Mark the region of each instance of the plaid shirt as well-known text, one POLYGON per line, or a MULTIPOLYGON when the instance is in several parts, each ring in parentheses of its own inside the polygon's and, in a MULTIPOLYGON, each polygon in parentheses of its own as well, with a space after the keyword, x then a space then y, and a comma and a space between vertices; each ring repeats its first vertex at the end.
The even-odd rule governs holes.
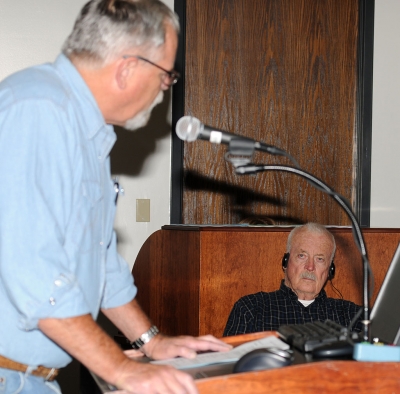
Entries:
MULTIPOLYGON (((306 307, 299 301, 297 295, 282 282, 279 290, 270 293, 260 292, 242 297, 235 304, 231 312, 226 326, 224 332, 224 336, 228 336, 262 331, 277 330, 281 325, 292 324, 302 324, 315 321, 323 321, 330 319, 343 326, 348 326, 360 307, 352 302, 341 299, 328 298, 325 291, 323 289, 312 303, 306 307)), ((360 318, 354 328, 355 331, 361 331, 360 318)))

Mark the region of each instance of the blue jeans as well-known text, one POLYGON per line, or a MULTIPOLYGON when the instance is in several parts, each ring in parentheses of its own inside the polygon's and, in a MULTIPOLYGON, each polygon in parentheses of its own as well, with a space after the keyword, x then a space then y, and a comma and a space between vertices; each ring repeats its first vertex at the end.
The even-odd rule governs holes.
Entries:
POLYGON ((56 381, 49 382, 44 380, 44 378, 34 376, 30 374, 2 368, 0 368, 0 394, 61 394, 60 387, 56 381))

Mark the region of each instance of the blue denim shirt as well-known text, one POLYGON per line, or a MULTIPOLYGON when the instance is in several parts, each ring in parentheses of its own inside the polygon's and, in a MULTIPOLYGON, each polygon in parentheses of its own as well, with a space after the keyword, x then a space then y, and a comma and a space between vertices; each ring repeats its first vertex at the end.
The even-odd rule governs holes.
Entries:
POLYGON ((111 179, 109 153, 116 139, 112 126, 106 124, 93 96, 74 66, 63 54, 53 63, 30 68, 14 74, 0 83, 0 325, 0 354, 25 364, 63 367, 71 360, 70 356, 38 330, 38 320, 45 317, 66 318, 90 313, 95 319, 100 308, 113 308, 127 303, 135 297, 136 291, 128 264, 117 254, 113 226, 115 211, 115 193, 111 179))

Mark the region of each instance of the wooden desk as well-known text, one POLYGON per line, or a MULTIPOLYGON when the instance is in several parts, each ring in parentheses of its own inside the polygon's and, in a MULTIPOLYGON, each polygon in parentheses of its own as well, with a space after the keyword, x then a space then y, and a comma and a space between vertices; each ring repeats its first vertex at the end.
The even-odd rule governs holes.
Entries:
MULTIPOLYGON (((279 369, 257 372, 235 374, 212 378, 203 379, 196 381, 197 386, 200 394, 218 394, 222 393, 237 394, 315 394, 357 394, 391 394, 400 393, 400 363, 386 362, 382 363, 349 361, 320 361, 318 362, 284 367, 279 369)), ((238 345, 249 340, 258 339, 263 336, 270 335, 275 333, 258 333, 224 338, 225 341, 234 345, 238 345)))
MULTIPOLYGON (((234 304, 241 296, 260 291, 273 291, 279 288, 283 275, 281 263, 286 247, 287 237, 292 228, 275 226, 261 227, 226 226, 165 226, 149 237, 141 248, 132 271, 138 288, 138 299, 143 308, 162 332, 171 335, 198 335, 211 334, 221 337, 230 312, 234 304)), ((361 305, 363 273, 361 256, 354 242, 351 229, 347 227, 328 228, 335 236, 337 247, 335 258, 336 272, 333 284, 345 298, 361 305)), ((400 229, 362 229, 375 280, 375 286, 371 304, 372 306, 383 280, 400 239, 400 229)), ((329 282, 325 289, 329 297, 340 297, 329 282)))

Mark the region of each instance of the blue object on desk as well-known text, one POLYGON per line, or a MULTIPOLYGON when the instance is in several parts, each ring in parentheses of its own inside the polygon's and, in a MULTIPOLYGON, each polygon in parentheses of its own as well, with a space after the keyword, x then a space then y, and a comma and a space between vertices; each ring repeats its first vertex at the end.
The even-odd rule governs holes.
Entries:
POLYGON ((388 345, 375 344, 363 343, 358 343, 354 345, 353 358, 358 361, 383 362, 400 362, 400 346, 388 345))

